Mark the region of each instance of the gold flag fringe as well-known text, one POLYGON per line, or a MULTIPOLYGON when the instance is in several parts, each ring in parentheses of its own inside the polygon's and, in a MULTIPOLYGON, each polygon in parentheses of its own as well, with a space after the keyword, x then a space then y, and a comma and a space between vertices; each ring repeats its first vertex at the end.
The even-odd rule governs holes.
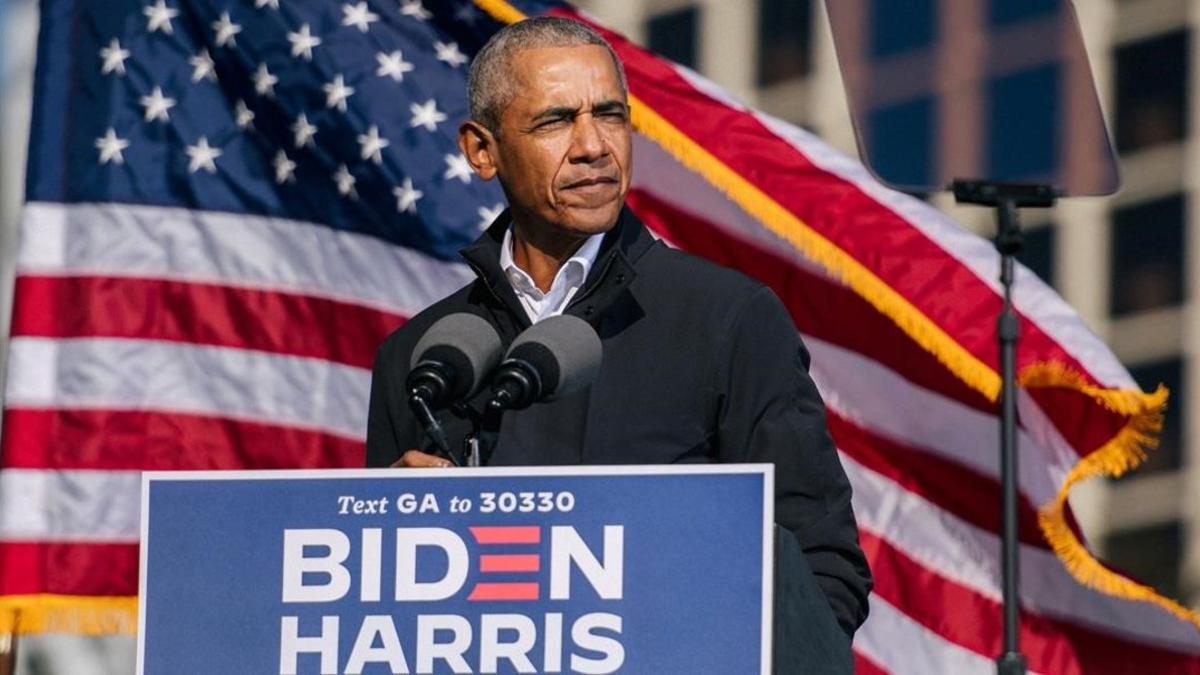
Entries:
POLYGON ((35 594, 0 596, 0 634, 19 635, 50 633, 61 633, 94 636, 121 634, 126 635, 136 635, 138 619, 138 598, 134 596, 106 597, 35 594))

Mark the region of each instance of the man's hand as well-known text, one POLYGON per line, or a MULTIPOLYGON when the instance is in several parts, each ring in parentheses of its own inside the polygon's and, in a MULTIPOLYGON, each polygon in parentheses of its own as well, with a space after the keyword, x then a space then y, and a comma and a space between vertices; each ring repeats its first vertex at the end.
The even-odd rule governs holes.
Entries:
POLYGON ((419 451, 414 449, 410 449, 401 455, 400 459, 391 464, 391 468, 447 468, 453 466, 450 461, 441 457, 419 451))

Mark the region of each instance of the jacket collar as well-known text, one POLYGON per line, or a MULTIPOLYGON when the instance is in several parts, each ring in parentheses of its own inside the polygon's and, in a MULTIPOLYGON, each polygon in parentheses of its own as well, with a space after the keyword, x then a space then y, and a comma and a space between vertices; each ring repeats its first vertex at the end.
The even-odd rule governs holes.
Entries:
MULTIPOLYGON (((605 235, 596 259, 583 286, 567 307, 566 312, 587 320, 595 325, 600 315, 630 284, 636 276, 635 266, 640 258, 655 244, 655 240, 628 207, 623 206, 616 225, 605 235)), ((510 210, 506 209, 476 241, 459 252, 492 294, 524 326, 528 326, 528 319, 499 263, 501 246, 512 219, 510 210)))

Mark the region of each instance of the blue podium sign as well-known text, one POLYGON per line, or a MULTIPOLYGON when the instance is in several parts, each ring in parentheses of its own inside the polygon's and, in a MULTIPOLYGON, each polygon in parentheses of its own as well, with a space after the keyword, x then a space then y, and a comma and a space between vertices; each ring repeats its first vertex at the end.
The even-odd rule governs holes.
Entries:
POLYGON ((138 674, 154 675, 188 673, 654 673, 770 673, 773 545, 773 468, 769 465, 670 466, 227 472, 151 472, 143 480, 138 674))

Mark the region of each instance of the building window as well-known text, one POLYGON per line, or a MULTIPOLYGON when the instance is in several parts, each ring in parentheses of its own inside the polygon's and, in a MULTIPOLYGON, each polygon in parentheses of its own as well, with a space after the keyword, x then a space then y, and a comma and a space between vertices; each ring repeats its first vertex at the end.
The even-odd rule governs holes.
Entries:
POLYGON ((936 101, 931 95, 919 99, 871 111, 868 118, 867 165, 884 182, 901 189, 919 189, 932 187, 935 173, 934 138, 936 101))
POLYGON ((1056 15, 1062 8, 1063 0, 992 0, 989 14, 990 24, 995 27, 1007 26, 1016 23, 1056 15))
POLYGON ((1031 270, 1040 278, 1051 286, 1055 286, 1055 278, 1054 258, 1056 248, 1057 230, 1052 224, 1048 224, 1024 230, 1024 246, 1018 257, 1019 261, 1031 270))
POLYGON ((1180 561, 1183 553, 1184 537, 1182 524, 1177 520, 1167 523, 1109 534, 1106 541, 1106 558, 1114 567, 1127 572, 1135 578, 1151 586, 1167 597, 1180 598, 1180 561))
POLYGON ((1184 295, 1183 267, 1185 202, 1181 194, 1168 197, 1116 210, 1113 215, 1111 246, 1113 259, 1110 292, 1110 308, 1113 316, 1122 316, 1142 311, 1177 305, 1182 302, 1184 295))
POLYGON ((677 63, 695 69, 697 62, 697 33, 699 25, 699 9, 694 6, 689 6, 655 16, 649 19, 647 25, 648 47, 656 53, 677 63))
POLYGON ((988 88, 988 176, 995 179, 1018 182, 1051 183, 1057 164, 1057 125, 1060 103, 1060 69, 1058 64, 1046 64, 992 79, 988 88))
POLYGON ((1161 384, 1168 388, 1170 395, 1163 428, 1159 436, 1159 446, 1147 452, 1147 460, 1132 473, 1133 477, 1159 471, 1177 470, 1182 466, 1184 442, 1183 425, 1183 417, 1186 410, 1186 392, 1183 386, 1184 378, 1184 361, 1177 357, 1169 359, 1142 364, 1130 369, 1135 380, 1143 391, 1152 392, 1161 384))
POLYGON ((1116 132, 1118 149, 1122 152, 1134 151, 1161 143, 1181 140, 1187 133, 1189 34, 1185 31, 1179 31, 1121 47, 1116 50, 1116 132))
POLYGON ((936 39, 937 19, 934 0, 908 0, 904 2, 893 0, 870 0, 870 54, 873 59, 883 59, 905 53, 929 48, 936 39))
POLYGON ((758 45, 758 84, 769 85, 807 75, 811 71, 812 0, 760 0, 758 19, 759 40, 758 45))

